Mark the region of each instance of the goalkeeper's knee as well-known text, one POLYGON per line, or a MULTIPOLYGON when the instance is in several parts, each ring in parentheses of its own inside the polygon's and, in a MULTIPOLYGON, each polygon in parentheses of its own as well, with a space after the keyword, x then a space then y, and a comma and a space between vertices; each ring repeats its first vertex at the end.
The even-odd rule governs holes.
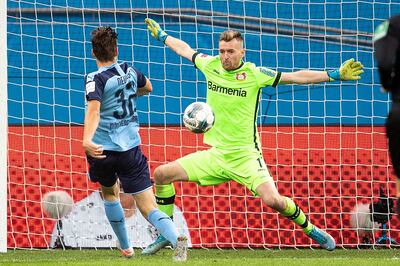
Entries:
POLYGON ((155 169, 154 174, 154 180, 155 184, 161 185, 168 184, 168 181, 166 184, 166 180, 163 169, 163 166, 159 166, 155 169))

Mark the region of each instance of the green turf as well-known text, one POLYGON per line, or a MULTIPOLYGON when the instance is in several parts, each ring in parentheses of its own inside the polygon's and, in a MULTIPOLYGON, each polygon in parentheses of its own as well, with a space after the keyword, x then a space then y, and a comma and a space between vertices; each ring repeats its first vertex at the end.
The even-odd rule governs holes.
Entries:
MULTIPOLYGON (((229 249, 225 250, 209 249, 211 250, 199 249, 189 250, 187 263, 179 263, 186 265, 226 265, 230 266, 237 265, 243 266, 258 265, 282 265, 286 266, 297 265, 311 266, 330 265, 336 266, 341 265, 363 266, 368 265, 382 265, 386 266, 395 265, 400 266, 400 249, 394 249, 388 250, 384 249, 378 250, 347 250, 339 249, 332 252, 321 250, 251 250, 245 249, 235 250, 229 249)), ((127 259, 120 257, 118 251, 106 250, 69 250, 65 251, 59 250, 10 250, 6 253, 0 253, 0 265, 155 265, 160 266, 177 265, 178 263, 173 263, 171 257, 172 251, 166 249, 155 255, 146 257, 140 256, 140 250, 136 250, 136 256, 131 259, 127 259)))

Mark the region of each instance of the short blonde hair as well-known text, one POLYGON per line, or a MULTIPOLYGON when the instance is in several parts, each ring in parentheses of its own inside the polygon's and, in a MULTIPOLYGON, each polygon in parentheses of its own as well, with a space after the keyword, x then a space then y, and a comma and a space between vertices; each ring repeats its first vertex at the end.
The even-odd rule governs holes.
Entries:
POLYGON ((239 41, 243 42, 243 38, 240 32, 231 30, 227 30, 220 34, 220 36, 219 41, 223 41, 228 42, 234 39, 238 40, 239 41))

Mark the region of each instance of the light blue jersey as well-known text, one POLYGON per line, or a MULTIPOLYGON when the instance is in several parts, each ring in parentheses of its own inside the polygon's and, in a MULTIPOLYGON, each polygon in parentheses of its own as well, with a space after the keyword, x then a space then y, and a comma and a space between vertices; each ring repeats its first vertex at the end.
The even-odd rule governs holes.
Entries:
POLYGON ((100 122, 92 141, 97 144, 102 145, 104 150, 115 151, 126 151, 139 145, 141 141, 138 131, 139 127, 136 105, 138 88, 146 86, 146 78, 140 71, 133 67, 129 67, 127 63, 120 64, 116 63, 106 67, 101 67, 98 71, 90 73, 85 77, 86 97, 86 101, 96 100, 101 102, 100 113, 100 122))

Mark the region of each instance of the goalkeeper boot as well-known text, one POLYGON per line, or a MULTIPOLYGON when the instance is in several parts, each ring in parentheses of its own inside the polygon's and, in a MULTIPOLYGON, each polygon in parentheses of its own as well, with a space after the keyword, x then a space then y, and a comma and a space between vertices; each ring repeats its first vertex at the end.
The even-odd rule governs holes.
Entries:
POLYGON ((180 235, 178 238, 176 246, 174 250, 173 259, 174 262, 185 262, 187 259, 187 250, 188 248, 187 237, 183 235, 180 235))
POLYGON ((151 255, 156 253, 163 248, 169 245, 171 245, 169 241, 166 239, 160 234, 154 242, 149 245, 142 251, 142 255, 151 255))
POLYGON ((310 233, 307 235, 311 238, 320 244, 321 247, 329 251, 331 251, 335 249, 336 245, 335 241, 332 236, 315 226, 314 226, 310 233))

